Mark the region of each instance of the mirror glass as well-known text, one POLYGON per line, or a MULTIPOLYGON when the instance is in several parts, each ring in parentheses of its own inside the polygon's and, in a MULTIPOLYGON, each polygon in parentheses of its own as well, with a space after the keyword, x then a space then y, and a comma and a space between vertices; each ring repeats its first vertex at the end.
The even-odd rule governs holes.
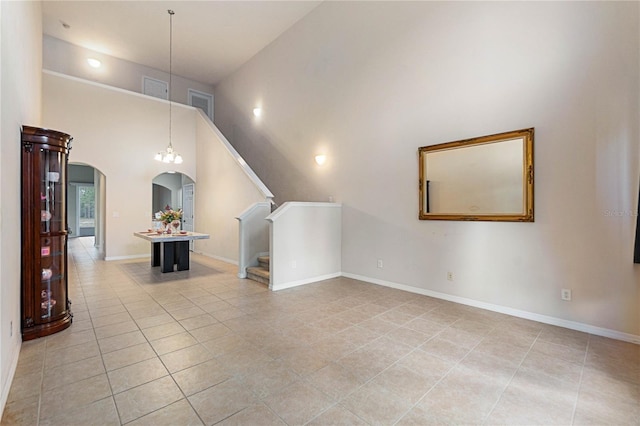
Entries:
POLYGON ((534 128, 515 131, 423 147, 419 148, 420 196, 420 209, 419 218, 423 220, 478 220, 501 221, 533 221, 533 142, 534 128))
POLYGON ((155 220, 155 214, 160 211, 164 211, 167 207, 175 210, 191 208, 191 206, 184 204, 191 201, 184 199, 184 189, 186 185, 193 185, 194 181, 187 175, 177 172, 172 173, 166 172, 155 177, 152 182, 152 205, 151 212, 152 220, 155 220))

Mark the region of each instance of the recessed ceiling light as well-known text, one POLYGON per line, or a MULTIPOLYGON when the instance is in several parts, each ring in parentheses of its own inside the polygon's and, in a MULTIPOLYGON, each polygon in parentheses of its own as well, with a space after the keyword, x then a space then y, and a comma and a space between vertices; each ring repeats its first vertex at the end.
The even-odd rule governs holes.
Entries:
POLYGON ((253 116, 260 117, 262 113, 262 109, 259 107, 257 107, 253 109, 253 113, 255 115, 253 116))
POLYGON ((97 60, 99 59, 91 58, 90 58, 86 60, 90 66, 94 68, 99 68, 101 65, 101 61, 97 60))

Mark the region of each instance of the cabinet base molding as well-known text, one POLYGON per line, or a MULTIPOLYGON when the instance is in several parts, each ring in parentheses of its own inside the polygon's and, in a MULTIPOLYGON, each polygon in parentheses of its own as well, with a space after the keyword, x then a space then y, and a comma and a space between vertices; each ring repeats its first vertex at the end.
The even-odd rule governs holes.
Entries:
POLYGON ((56 333, 65 329, 70 326, 72 322, 73 316, 69 311, 65 316, 60 319, 53 322, 36 325, 29 327, 23 327, 22 332, 22 340, 25 341, 47 336, 56 333))

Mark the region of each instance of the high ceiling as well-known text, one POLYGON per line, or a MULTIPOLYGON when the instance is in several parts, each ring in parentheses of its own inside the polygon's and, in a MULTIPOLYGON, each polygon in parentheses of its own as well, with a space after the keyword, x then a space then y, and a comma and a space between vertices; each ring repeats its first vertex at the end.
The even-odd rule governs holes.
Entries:
POLYGON ((47 35, 105 54, 169 72, 169 45, 170 23, 168 9, 175 11, 173 19, 173 73, 200 82, 213 85, 231 73, 316 7, 321 1, 52 1, 44 0, 43 5, 43 32, 47 35))

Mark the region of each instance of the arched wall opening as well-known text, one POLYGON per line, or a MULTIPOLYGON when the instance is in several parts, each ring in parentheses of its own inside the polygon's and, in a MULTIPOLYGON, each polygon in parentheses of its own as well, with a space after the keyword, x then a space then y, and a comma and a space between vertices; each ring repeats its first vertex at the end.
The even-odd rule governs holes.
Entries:
POLYGON ((67 211, 69 238, 93 238, 93 245, 96 250, 98 259, 104 259, 106 251, 106 240, 105 236, 106 228, 106 176, 99 170, 91 165, 80 163, 68 163, 67 211))
MULTIPOLYGON (((188 231, 194 231, 194 211, 195 181, 187 175, 179 172, 165 172, 154 177, 152 181, 152 208, 153 220, 157 221, 156 214, 169 208, 175 210, 182 209, 183 213, 181 221, 181 228, 188 231)), ((153 228, 160 228, 162 224, 155 222, 153 228)))

